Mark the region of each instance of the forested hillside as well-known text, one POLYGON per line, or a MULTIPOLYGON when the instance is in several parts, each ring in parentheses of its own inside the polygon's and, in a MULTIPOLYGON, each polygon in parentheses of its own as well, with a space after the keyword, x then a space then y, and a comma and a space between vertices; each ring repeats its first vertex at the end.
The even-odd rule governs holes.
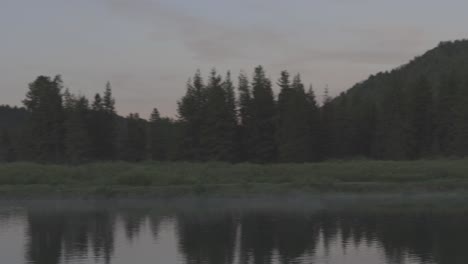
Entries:
POLYGON ((156 107, 148 120, 143 119, 136 113, 123 118, 115 113, 115 103, 110 83, 91 100, 83 96, 78 96, 63 88, 62 77, 40 76, 30 84, 23 102, 24 108, 0 107, 0 161, 16 161, 21 160, 60 163, 78 163, 107 160, 125 160, 129 161, 154 160, 215 161, 268 163, 275 162, 311 162, 333 159, 362 158, 404 160, 441 157, 464 156, 468 155, 468 41, 443 42, 435 49, 390 72, 379 73, 360 83, 335 98, 328 98, 326 90, 323 102, 318 102, 313 90, 302 83, 300 75, 283 71, 276 80, 268 79, 262 66, 256 67, 250 79, 244 72, 234 79, 229 72, 222 76, 213 70, 205 79, 199 71, 187 82, 186 94, 178 101, 178 116, 174 119, 161 117, 156 107), (279 87, 279 93, 275 96, 273 86, 279 87))

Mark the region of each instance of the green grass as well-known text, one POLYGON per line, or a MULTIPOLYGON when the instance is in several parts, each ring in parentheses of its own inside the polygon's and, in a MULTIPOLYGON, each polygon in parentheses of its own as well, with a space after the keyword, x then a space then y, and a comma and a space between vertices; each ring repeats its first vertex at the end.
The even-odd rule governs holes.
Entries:
POLYGON ((429 186, 433 188, 460 188, 468 185, 468 159, 455 160, 394 161, 370 161, 366 160, 350 161, 332 161, 320 163, 300 164, 273 164, 269 165, 245 164, 210 163, 166 162, 162 163, 156 162, 129 163, 123 162, 94 163, 77 166, 55 165, 45 165, 30 163, 22 163, 0 164, 0 186, 36 185, 59 186, 88 187, 106 188, 111 186, 152 187, 185 186, 193 186, 197 190, 204 191, 207 186, 240 186, 245 189, 261 185, 275 185, 290 186, 294 188, 314 187, 321 188, 342 188, 373 189, 377 190, 382 186, 394 186, 394 188, 413 186, 429 186))

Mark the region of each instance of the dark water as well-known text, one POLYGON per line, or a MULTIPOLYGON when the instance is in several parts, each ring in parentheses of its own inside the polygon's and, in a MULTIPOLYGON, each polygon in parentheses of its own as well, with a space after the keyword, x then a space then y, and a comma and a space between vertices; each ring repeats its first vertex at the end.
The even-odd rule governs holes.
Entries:
POLYGON ((450 200, 436 206, 426 200, 413 203, 393 202, 381 198, 381 203, 355 201, 351 204, 348 199, 328 201, 316 198, 299 199, 269 199, 215 200, 156 201, 58 202, 49 201, 39 202, 0 202, 0 263, 30 263, 34 264, 87 263, 137 264, 144 263, 187 263, 191 264, 206 263, 220 264, 225 263, 282 263, 353 264, 406 263, 411 264, 430 263, 447 264, 468 263, 468 209, 447 206, 450 200))

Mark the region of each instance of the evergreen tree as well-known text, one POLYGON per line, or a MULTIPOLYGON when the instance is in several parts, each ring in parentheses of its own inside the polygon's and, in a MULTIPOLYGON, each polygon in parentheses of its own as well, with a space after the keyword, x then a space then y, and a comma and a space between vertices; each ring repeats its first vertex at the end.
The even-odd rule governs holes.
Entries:
POLYGON ((395 79, 393 81, 393 85, 388 89, 383 97, 384 99, 379 112, 376 122, 376 135, 373 150, 373 156, 381 159, 398 160, 407 159, 407 153, 405 143, 405 136, 406 127, 405 120, 405 106, 403 93, 401 89, 401 83, 395 79))
POLYGON ((311 151, 312 143, 311 114, 312 106, 309 101, 305 92, 304 86, 299 75, 295 75, 292 85, 289 85, 289 76, 287 72, 283 72, 279 82, 281 89, 278 101, 278 110, 279 122, 278 131, 279 139, 278 143, 279 157, 280 161, 285 162, 303 162, 312 160, 311 151))
POLYGON ((110 82, 107 82, 106 85, 103 97, 102 104, 103 107, 106 112, 112 115, 116 114, 115 113, 115 100, 112 95, 112 90, 110 82))
POLYGON ((123 149, 122 158, 127 161, 131 161, 135 162, 144 160, 146 156, 146 124, 144 120, 140 118, 138 114, 130 114, 126 119, 126 134, 123 149))
POLYGON ((320 159, 324 160, 333 157, 333 150, 332 152, 333 144, 332 137, 333 131, 332 129, 333 125, 334 109, 331 98, 329 96, 328 87, 326 87, 324 91, 323 101, 320 110, 320 117, 319 115, 320 122, 319 137, 320 139, 318 148, 321 155, 320 159))
POLYGON ((156 122, 160 120, 161 118, 159 111, 157 108, 154 108, 150 116, 150 122, 156 122))
POLYGON ((154 108, 151 114, 149 122, 149 134, 148 132, 149 141, 148 143, 150 159, 159 161, 168 160, 170 157, 171 147, 171 140, 174 136, 170 128, 172 125, 170 120, 161 117, 157 108, 154 108))
POLYGON ((116 151, 117 134, 116 115, 114 107, 115 101, 112 95, 111 85, 107 83, 103 97, 99 94, 95 95, 90 116, 90 135, 93 148, 93 155, 96 160, 111 160, 115 158, 116 151))
POLYGON ((294 91, 291 87, 288 71, 282 71, 281 76, 277 83, 280 88, 280 92, 278 96, 278 101, 277 105, 278 111, 278 124, 277 129, 279 160, 282 161, 290 162, 292 157, 292 153, 291 152, 295 151, 291 145, 290 139, 293 135, 290 132, 290 120, 292 112, 292 105, 294 102, 293 96, 294 91))
POLYGON ((178 114, 183 126, 183 142, 182 142, 180 158, 187 160, 198 160, 202 159, 202 151, 200 143, 202 124, 203 124, 205 111, 205 86, 204 86, 200 71, 197 71, 193 79, 193 82, 189 80, 186 93, 182 99, 178 103, 178 114))
POLYGON ((307 120, 309 124, 309 131, 308 131, 310 138, 309 146, 310 148, 310 154, 309 161, 317 161, 321 159, 320 144, 320 112, 319 107, 317 103, 315 94, 311 84, 306 94, 307 112, 308 110, 307 116, 307 120))
POLYGON ((100 94, 98 93, 96 93, 94 97, 94 100, 92 106, 92 111, 93 109, 96 113, 97 112, 103 111, 104 108, 102 99, 100 94))
POLYGON ((232 84, 230 78, 224 82, 214 69, 211 73, 206 91, 205 112, 202 129, 201 140, 201 144, 203 151, 203 158, 206 160, 212 160, 233 161, 235 158, 235 141, 236 123, 235 108, 233 96, 226 93, 233 90, 232 84))
POLYGON ((240 159, 239 154, 240 154, 238 126, 239 126, 237 104, 236 102, 235 89, 234 85, 231 79, 231 74, 228 70, 223 86, 225 96, 226 112, 226 117, 223 121, 225 130, 225 145, 227 149, 226 153, 226 161, 237 161, 240 159))
POLYGON ((275 129, 276 125, 275 116, 276 116, 275 109, 275 102, 270 80, 265 75, 263 67, 259 66, 255 68, 252 86, 252 128, 251 132, 252 144, 252 153, 251 160, 255 162, 272 162, 276 160, 277 153, 277 149, 275 137, 276 133, 275 129))
POLYGON ((67 91, 64 95, 66 119, 65 124, 65 153, 68 161, 72 163, 80 163, 90 159, 91 145, 91 140, 89 134, 88 128, 89 102, 83 95, 76 98, 67 91))
POLYGON ((233 123, 233 124, 237 124, 237 107, 235 93, 235 88, 231 79, 231 74, 229 70, 226 75, 225 81, 222 84, 225 95, 226 103, 229 113, 229 121, 233 123))
POLYGON ((330 127, 331 131, 330 138, 331 136, 331 158, 337 158, 341 159, 348 158, 352 156, 354 145, 353 147, 354 135, 356 134, 357 124, 352 121, 352 111, 349 110, 350 100, 343 92, 338 97, 334 98, 332 103, 333 111, 330 127))
POLYGON ((238 141, 240 142, 239 159, 241 161, 246 161, 251 160, 253 155, 251 147, 252 145, 252 139, 250 136, 252 132, 253 125, 252 102, 252 92, 250 88, 249 81, 245 74, 241 72, 238 79, 239 105, 239 114, 238 141))
POLYGON ((58 75, 53 80, 49 77, 45 76, 40 76, 33 82, 29 85, 29 89, 23 102, 26 108, 30 113, 30 119, 28 123, 27 133, 31 148, 30 151, 32 159, 45 162, 58 162, 62 160, 63 154, 63 126, 64 118, 61 93, 62 85, 61 77, 58 75))

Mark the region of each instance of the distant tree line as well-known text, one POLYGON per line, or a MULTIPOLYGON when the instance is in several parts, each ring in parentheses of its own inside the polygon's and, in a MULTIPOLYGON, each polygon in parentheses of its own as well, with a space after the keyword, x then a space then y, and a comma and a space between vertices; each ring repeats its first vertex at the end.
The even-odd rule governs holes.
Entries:
POLYGON ((150 160, 216 161, 269 163, 276 162, 314 162, 329 159, 369 158, 376 159, 408 160, 426 158, 457 156, 462 157, 468 155, 468 50, 468 41, 443 43, 428 53, 397 69, 376 75, 332 99, 325 90, 323 102, 318 103, 312 87, 306 88, 299 75, 292 76, 284 70, 276 81, 272 81, 261 66, 255 68, 252 79, 242 72, 234 82, 229 71, 223 78, 214 70, 204 79, 199 71, 187 82, 186 94, 178 101, 178 114, 176 119, 161 117, 156 107, 148 121, 135 114, 131 114, 124 118, 117 115, 111 85, 107 84, 102 94, 96 94, 92 101, 81 95, 72 94, 68 89, 64 89, 61 77, 40 76, 30 84, 24 102, 24 108, 0 107, 0 161, 29 161, 63 163, 78 163, 94 161, 117 160, 135 161, 150 160), (277 97, 273 92, 273 85, 278 85, 279 91, 277 97))

